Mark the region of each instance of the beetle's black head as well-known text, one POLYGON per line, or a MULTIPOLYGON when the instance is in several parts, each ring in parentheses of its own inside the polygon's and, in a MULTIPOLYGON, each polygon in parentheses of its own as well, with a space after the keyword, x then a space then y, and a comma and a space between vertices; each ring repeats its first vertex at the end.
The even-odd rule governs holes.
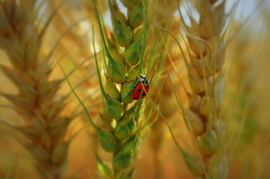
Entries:
POLYGON ((140 77, 140 79, 141 77, 140 82, 144 84, 148 84, 148 80, 147 80, 145 75, 141 74, 140 77))

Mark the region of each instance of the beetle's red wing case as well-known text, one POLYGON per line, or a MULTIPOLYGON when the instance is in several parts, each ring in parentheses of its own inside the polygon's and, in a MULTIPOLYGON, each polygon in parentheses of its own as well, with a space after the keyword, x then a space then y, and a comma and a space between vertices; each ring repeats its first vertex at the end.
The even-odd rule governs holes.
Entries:
POLYGON ((134 90, 132 94, 132 99, 137 100, 140 98, 140 94, 142 99, 143 98, 144 98, 148 92, 149 90, 149 85, 143 84, 141 83, 137 85, 134 90))

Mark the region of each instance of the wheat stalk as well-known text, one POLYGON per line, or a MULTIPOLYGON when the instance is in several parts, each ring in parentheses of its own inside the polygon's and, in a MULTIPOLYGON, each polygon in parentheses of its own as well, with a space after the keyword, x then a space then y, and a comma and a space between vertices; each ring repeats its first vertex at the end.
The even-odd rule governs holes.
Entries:
POLYGON ((199 156, 192 152, 183 152, 184 159, 189 169, 193 175, 202 177, 203 178, 227 178, 227 170, 226 149, 223 145, 224 129, 225 122, 221 110, 222 99, 223 81, 222 68, 224 59, 225 47, 223 36, 223 33, 225 21, 225 4, 226 0, 219 2, 211 0, 195 1, 194 6, 199 15, 199 19, 198 23, 190 14, 189 18, 192 26, 187 25, 185 20, 183 20, 185 29, 187 34, 190 61, 185 61, 186 67, 188 71, 188 76, 189 82, 192 92, 188 93, 189 103, 189 109, 183 109, 183 116, 188 127, 192 132, 195 137, 195 143, 199 152, 199 156))
POLYGON ((65 175, 66 161, 69 145, 71 140, 64 140, 69 124, 73 120, 70 117, 61 115, 66 104, 65 100, 67 96, 58 95, 57 92, 61 86, 63 79, 50 80, 52 69, 52 65, 51 54, 42 56, 41 51, 41 47, 45 32, 50 22, 51 17, 42 28, 38 17, 38 5, 36 1, 16 1, 11 0, 9 1, 0 1, 0 9, 1 23, 0 32, 0 47, 5 51, 8 56, 12 66, 1 65, 1 70, 18 88, 18 94, 14 94, 2 93, 1 95, 13 103, 17 112, 19 113, 24 123, 22 126, 12 126, 20 135, 18 140, 23 141, 22 143, 35 159, 34 164, 41 177, 45 179, 61 178, 65 175))

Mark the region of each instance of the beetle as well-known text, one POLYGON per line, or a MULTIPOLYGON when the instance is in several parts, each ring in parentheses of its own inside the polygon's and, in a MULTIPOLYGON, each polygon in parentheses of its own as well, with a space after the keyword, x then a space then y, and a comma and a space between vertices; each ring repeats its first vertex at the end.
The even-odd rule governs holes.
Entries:
POLYGON ((132 93, 132 99, 137 100, 141 98, 144 98, 148 92, 149 90, 149 84, 147 79, 145 75, 140 75, 140 79, 137 81, 136 85, 133 90, 132 93))

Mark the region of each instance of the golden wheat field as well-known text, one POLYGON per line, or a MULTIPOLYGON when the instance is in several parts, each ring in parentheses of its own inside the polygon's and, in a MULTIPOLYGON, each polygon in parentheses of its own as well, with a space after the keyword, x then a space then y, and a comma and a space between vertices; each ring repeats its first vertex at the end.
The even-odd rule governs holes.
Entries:
POLYGON ((270 60, 270 0, 95 0, 0 0, 0 179, 194 179, 270 179, 270 60))

